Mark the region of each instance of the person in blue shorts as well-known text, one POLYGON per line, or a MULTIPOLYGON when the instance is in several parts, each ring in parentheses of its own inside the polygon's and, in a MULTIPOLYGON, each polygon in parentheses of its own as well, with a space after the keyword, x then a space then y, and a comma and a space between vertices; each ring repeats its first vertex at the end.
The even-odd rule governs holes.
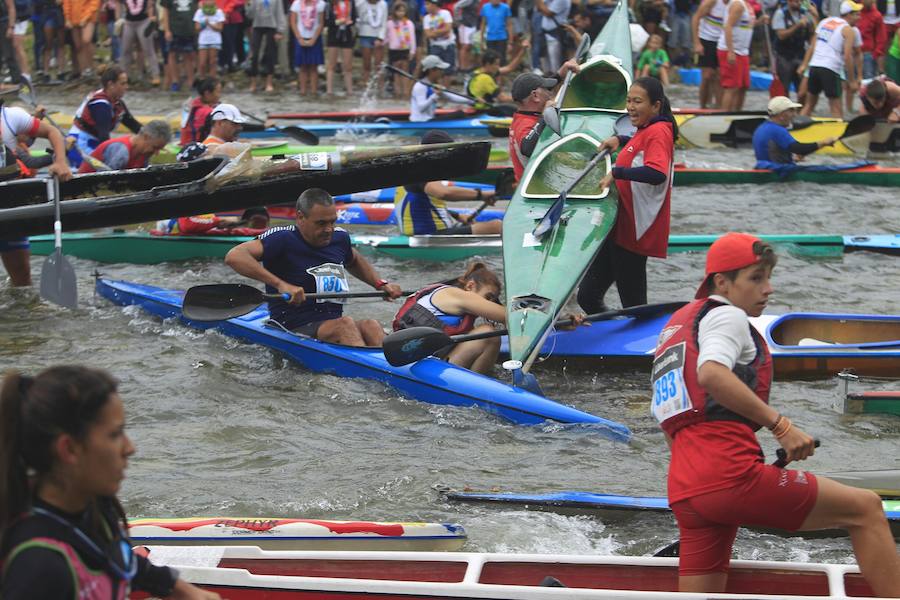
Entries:
POLYGON ((228 252, 224 262, 239 274, 265 283, 267 293, 288 293, 291 299, 287 300, 269 300, 270 317, 288 330, 327 342, 351 346, 381 346, 384 335, 381 325, 373 319, 356 320, 343 314, 343 300, 318 301, 306 298, 306 292, 335 293, 349 292, 348 274, 384 293, 386 301, 398 298, 402 293, 400 287, 380 278, 372 265, 352 247, 349 233, 336 227, 337 215, 334 199, 326 190, 311 188, 300 194, 296 206, 296 222, 293 226, 272 227, 255 239, 242 243, 228 252))
POLYGON ((778 169, 795 163, 795 156, 802 157, 812 153, 823 147, 833 145, 838 139, 831 137, 815 142, 801 143, 794 139, 787 128, 791 123, 801 105, 784 96, 778 96, 769 100, 768 107, 769 119, 759 126, 754 133, 752 141, 757 162, 755 169, 778 169))

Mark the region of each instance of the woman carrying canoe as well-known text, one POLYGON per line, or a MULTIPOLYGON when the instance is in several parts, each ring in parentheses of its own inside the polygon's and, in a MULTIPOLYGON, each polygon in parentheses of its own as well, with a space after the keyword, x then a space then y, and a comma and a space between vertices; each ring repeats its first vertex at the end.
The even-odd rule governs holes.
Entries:
MULTIPOLYGON (((496 323, 505 323, 505 307, 498 302, 502 285, 496 274, 479 261, 471 264, 463 275, 455 280, 430 285, 409 296, 395 317, 392 328, 396 331, 411 327, 425 326, 439 329, 450 335, 491 331, 495 328, 490 324, 475 326, 477 317, 496 323)), ((496 361, 500 346, 500 337, 468 341, 455 345, 446 357, 447 362, 481 373, 489 373, 496 361)))
POLYGON ((633 137, 613 136, 603 141, 598 150, 615 151, 621 146, 615 165, 601 181, 601 189, 607 189, 614 181, 619 199, 619 209, 615 226, 588 270, 578 292, 578 303, 588 314, 606 311, 604 297, 610 286, 616 282, 622 306, 628 307, 647 303, 646 261, 648 256, 665 258, 668 245, 674 145, 678 132, 668 99, 659 80, 649 77, 636 79, 628 91, 626 108, 631 122, 637 129, 633 137))
POLYGON ((197 80, 194 87, 199 95, 192 99, 185 108, 182 122, 179 145, 184 147, 193 142, 200 142, 205 138, 201 134, 212 111, 220 102, 222 86, 218 78, 214 77, 205 77, 197 80))
POLYGON ((662 330, 652 369, 653 395, 651 410, 664 432, 671 451, 667 497, 678 522, 680 535, 679 592, 725 592, 733 543, 739 525, 803 531, 842 528, 849 533, 862 574, 878 597, 900 597, 900 559, 879 498, 873 491, 845 486, 827 478, 766 463, 755 432, 766 426, 786 453, 786 461, 804 460, 814 453, 814 440, 768 403, 774 367, 765 341, 747 319, 761 315, 773 290, 769 280, 777 259, 770 245, 749 234, 728 233, 712 244, 707 255, 705 277, 692 302, 676 312, 662 330))
POLYGON ((188 600, 217 600, 220 595, 204 591, 180 579, 172 569, 155 566, 131 549, 124 512, 116 496, 134 448, 125 430, 124 406, 117 390, 117 382, 104 372, 79 366, 58 366, 47 369, 33 378, 12 372, 5 377, 0 394, 0 478, 4 490, 0 498, 0 562, 3 568, 0 589, 4 600, 126 599, 132 586, 156 596, 188 600))

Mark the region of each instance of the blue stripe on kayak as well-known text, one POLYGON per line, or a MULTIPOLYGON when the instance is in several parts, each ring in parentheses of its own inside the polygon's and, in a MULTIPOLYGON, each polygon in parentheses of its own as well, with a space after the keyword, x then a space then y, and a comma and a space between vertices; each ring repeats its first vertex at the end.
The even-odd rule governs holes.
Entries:
POLYGON ((267 535, 254 532, 243 535, 213 536, 129 536, 131 540, 139 542, 164 541, 192 542, 213 541, 221 542, 254 540, 273 541, 335 541, 339 542, 360 540, 365 541, 408 541, 431 540, 454 540, 467 539, 466 535, 400 536, 387 536, 375 534, 368 536, 349 536, 341 534, 337 536, 297 536, 267 535))
MULTIPOLYGON (((343 132, 362 134, 375 134, 420 135, 426 131, 436 128, 460 135, 488 135, 489 130, 488 126, 481 123, 482 117, 442 120, 431 122, 420 122, 398 121, 390 123, 343 123, 305 124, 302 128, 323 137, 331 137, 343 132)), ((285 138, 285 134, 274 127, 263 130, 242 132, 241 137, 247 139, 285 138)))

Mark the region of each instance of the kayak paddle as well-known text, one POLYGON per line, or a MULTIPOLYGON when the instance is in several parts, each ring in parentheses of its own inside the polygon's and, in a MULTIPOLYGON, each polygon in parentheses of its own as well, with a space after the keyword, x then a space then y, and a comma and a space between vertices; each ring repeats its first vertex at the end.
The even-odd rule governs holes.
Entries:
MULTIPOLYGON (((652 556, 655 557, 661 557, 676 558, 680 556, 680 540, 677 540, 656 551, 652 556)), ((774 467, 784 468, 788 464, 786 451, 782 448, 778 448, 776 452, 777 459, 772 463, 774 467)), ((816 448, 820 447, 820 440, 815 438, 814 445, 816 448)))
MULTIPOLYGON (((839 138, 842 140, 846 138, 866 133, 872 130, 877 124, 877 120, 871 115, 860 115, 848 121, 845 129, 839 138)), ((820 122, 803 115, 799 115, 793 119, 791 126, 791 131, 798 131, 807 128, 820 122)))
POLYGON ((443 86, 438 84, 432 84, 427 81, 420 79, 409 73, 392 65, 386 63, 382 63, 382 68, 413 81, 418 81, 431 88, 442 91, 488 106, 487 115, 498 117, 512 117, 516 110, 515 105, 493 103, 479 99, 466 93, 450 90, 443 86))
MULTIPOLYGON (((431 327, 413 327, 394 332, 385 337, 383 344, 383 351, 388 362, 394 366, 401 366, 413 363, 428 357, 448 346, 468 341, 484 339, 506 335, 509 330, 503 329, 473 334, 448 335, 442 331, 431 327)), ((644 318, 662 313, 676 310, 687 304, 684 302, 663 303, 640 305, 588 315, 584 320, 588 322, 607 320, 621 316, 644 318)), ((570 326, 574 324, 572 319, 558 320, 555 326, 570 326)))
MULTIPOLYGON (((272 126, 275 130, 301 143, 301 144, 314 146, 319 145, 319 136, 310 131, 300 127, 291 125, 282 127, 278 126, 272 126)), ((253 120, 265 125, 265 121, 258 117, 249 113, 241 113, 253 120)))
MULTIPOLYGON (((252 286, 243 284, 213 284, 194 286, 187 290, 183 300, 182 313, 185 318, 197 321, 220 321, 244 315, 252 311, 267 299, 282 299, 286 301, 290 299, 290 295, 286 293, 278 294, 268 294, 252 286)), ((339 293, 306 293, 306 299, 318 299, 382 298, 386 295, 382 290, 373 292, 339 293)), ((404 296, 413 292, 403 292, 404 296)))
POLYGON ((44 299, 64 307, 73 309, 77 308, 77 286, 75 272, 68 260, 62 253, 61 244, 61 237, 62 231, 59 186, 59 180, 54 175, 46 180, 48 200, 54 202, 55 214, 54 228, 55 240, 55 251, 47 257, 42 267, 40 279, 40 296, 44 299))
POLYGON ((771 32, 768 23, 764 23, 764 32, 770 69, 773 79, 769 89, 770 98, 781 96, 787 96, 787 94, 784 83, 780 81, 777 71, 776 64, 771 42, 771 32))
MULTIPOLYGON (((546 107, 543 112, 545 124, 557 135, 561 136, 560 117, 560 107, 555 105, 546 107)), ((576 60, 580 62, 590 49, 590 37, 586 34, 582 34, 579 44, 574 55, 576 60)), ((575 74, 573 71, 569 71, 566 75, 565 79, 556 98, 563 99, 571 80, 575 74)))

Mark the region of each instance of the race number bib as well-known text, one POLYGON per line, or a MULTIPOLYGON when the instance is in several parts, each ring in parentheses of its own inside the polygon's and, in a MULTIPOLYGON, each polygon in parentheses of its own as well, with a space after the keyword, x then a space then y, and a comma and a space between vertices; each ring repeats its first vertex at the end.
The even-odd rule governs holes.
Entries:
POLYGON ((651 406, 651 411, 654 417, 661 423, 668 419, 692 409, 692 403, 684 379, 683 368, 684 370, 686 343, 682 342, 667 349, 659 357, 654 360, 652 375, 653 395, 651 406))
MULTIPOLYGON (((306 270, 306 271, 316 279, 316 293, 326 294, 333 293, 345 293, 349 292, 349 286, 345 269, 342 264, 326 263, 306 270)), ((339 299, 317 299, 317 303, 330 302, 344 304, 349 300, 345 298, 339 299)))

